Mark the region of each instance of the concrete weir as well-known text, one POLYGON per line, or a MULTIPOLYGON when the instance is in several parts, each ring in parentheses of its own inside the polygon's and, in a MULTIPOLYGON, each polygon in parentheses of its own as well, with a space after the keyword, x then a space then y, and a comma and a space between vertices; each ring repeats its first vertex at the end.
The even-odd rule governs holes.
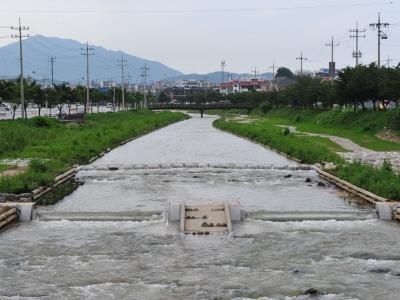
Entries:
POLYGON ((17 203, 8 202, 0 204, 0 229, 16 221, 20 221, 25 222, 30 221, 36 219, 36 207, 35 203, 30 202, 24 203, 17 203))
POLYGON ((231 203, 225 202, 223 203, 198 203, 200 204, 173 203, 169 205, 168 218, 168 222, 179 222, 180 231, 187 234, 196 234, 227 233, 233 232, 232 221, 242 221, 242 212, 239 202, 233 202, 231 203))

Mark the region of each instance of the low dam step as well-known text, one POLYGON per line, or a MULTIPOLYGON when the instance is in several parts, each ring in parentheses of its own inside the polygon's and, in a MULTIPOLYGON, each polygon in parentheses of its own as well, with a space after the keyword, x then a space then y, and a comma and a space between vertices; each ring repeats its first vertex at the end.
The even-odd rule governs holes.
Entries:
POLYGON ((231 164, 233 163, 225 164, 212 164, 190 163, 173 163, 171 164, 165 163, 163 164, 141 164, 123 165, 119 164, 97 165, 87 165, 78 167, 78 171, 108 171, 131 170, 140 170, 147 169, 151 170, 160 169, 191 169, 202 168, 225 169, 260 169, 283 170, 314 170, 313 166, 309 165, 295 165, 263 164, 231 164))
POLYGON ((232 225, 232 221, 241 221, 243 213, 239 203, 238 202, 230 203, 224 202, 226 203, 200 203, 196 204, 176 203, 170 204, 167 214, 169 222, 179 222, 180 226, 180 231, 187 234, 198 234, 225 233, 227 234, 233 231, 232 225))

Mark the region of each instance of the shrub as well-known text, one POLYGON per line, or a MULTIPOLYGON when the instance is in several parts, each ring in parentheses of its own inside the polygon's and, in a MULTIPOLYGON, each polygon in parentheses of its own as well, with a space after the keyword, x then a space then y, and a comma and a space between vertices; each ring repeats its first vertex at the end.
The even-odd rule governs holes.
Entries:
POLYGON ((284 128, 282 132, 283 135, 286 136, 291 134, 290 130, 288 129, 290 128, 284 128))
POLYGON ((35 127, 45 127, 49 128, 51 127, 54 120, 51 120, 50 118, 38 116, 31 119, 31 121, 35 127))
POLYGON ((29 167, 29 169, 35 172, 43 173, 47 171, 49 168, 48 164, 45 162, 38 159, 34 159, 30 162, 29 167))

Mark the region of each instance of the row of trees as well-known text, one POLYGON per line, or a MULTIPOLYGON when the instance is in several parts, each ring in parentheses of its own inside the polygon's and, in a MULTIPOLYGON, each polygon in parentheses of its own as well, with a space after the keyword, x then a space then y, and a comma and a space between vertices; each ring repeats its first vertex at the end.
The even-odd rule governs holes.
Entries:
MULTIPOLYGON (((24 106, 25 113, 29 104, 37 108, 39 116, 41 113, 42 109, 46 107, 50 109, 50 115, 52 109, 56 109, 60 117, 65 108, 70 115, 72 107, 77 108, 82 105, 86 111, 93 111, 93 106, 97 106, 97 111, 99 111, 99 105, 105 105, 113 102, 114 92, 112 88, 106 91, 102 91, 98 89, 90 89, 90 98, 91 104, 89 108, 86 107, 86 87, 82 86, 78 86, 73 88, 65 85, 59 85, 52 88, 45 88, 33 82, 24 82, 25 100, 25 108, 24 106)), ((16 110, 20 108, 20 83, 15 81, 0 80, 0 101, 10 104, 12 110, 13 118, 15 118, 16 110)), ((125 108, 138 108, 142 106, 144 99, 144 95, 140 93, 125 91, 125 108)), ((116 109, 120 109, 121 106, 122 92, 121 88, 115 87, 115 95, 116 109)))
MULTIPOLYGON (((390 68, 378 68, 374 63, 368 66, 362 65, 355 68, 346 68, 339 72, 337 77, 334 81, 318 78, 314 78, 305 76, 293 78, 296 80, 294 84, 280 91, 273 90, 268 92, 251 92, 229 95, 228 100, 236 103, 241 102, 250 103, 254 105, 261 105, 266 110, 274 106, 284 106, 316 108, 320 107, 325 108, 331 107, 335 104, 351 107, 355 110, 362 109, 366 109, 366 104, 371 102, 374 109, 381 108, 386 109, 390 102, 394 103, 398 108, 400 97, 400 67, 390 68)), ((288 73, 286 68, 284 73, 288 73)))

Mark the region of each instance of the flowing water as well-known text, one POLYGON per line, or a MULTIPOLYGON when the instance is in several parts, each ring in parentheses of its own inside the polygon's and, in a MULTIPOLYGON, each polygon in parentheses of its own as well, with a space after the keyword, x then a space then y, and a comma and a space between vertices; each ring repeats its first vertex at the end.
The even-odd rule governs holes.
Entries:
POLYGON ((349 203, 333 186, 319 187, 316 173, 258 145, 214 129, 211 122, 216 118, 207 116, 203 120, 194 115, 192 119, 175 124, 152 133, 112 151, 91 165, 84 167, 77 175, 84 185, 53 207, 41 208, 39 220, 9 229, 0 235, 0 299, 400 299, 400 228, 397 224, 375 220, 370 211, 349 203), (247 212, 244 222, 234 224, 234 232, 230 235, 193 236, 180 234, 176 224, 165 225, 162 214, 170 202, 205 202, 238 200, 247 212), (301 295, 310 287, 319 290, 318 296, 301 295))

